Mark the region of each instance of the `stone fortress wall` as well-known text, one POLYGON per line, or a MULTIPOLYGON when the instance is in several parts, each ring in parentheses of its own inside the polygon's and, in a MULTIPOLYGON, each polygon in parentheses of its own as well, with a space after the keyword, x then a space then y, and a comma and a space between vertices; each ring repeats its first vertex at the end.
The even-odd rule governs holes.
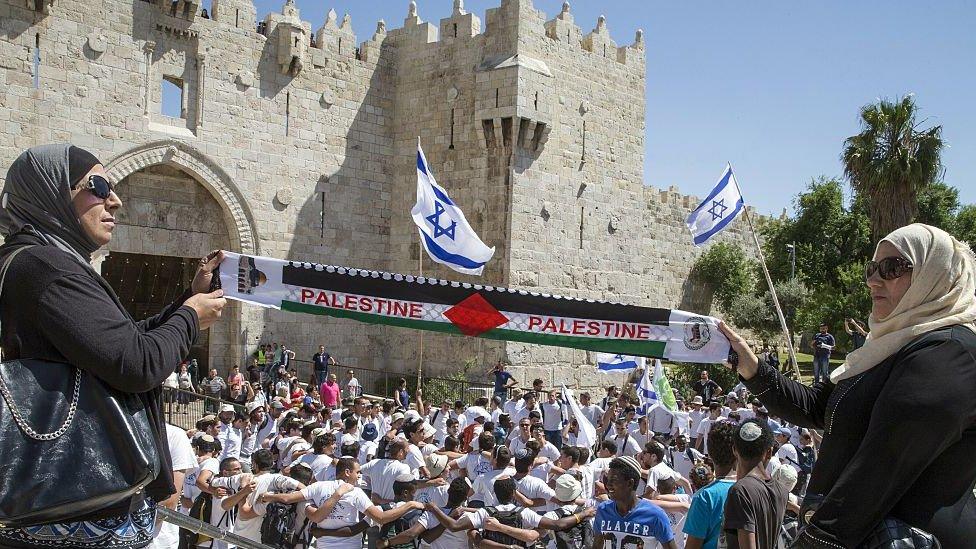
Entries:
MULTIPOLYGON (((401 27, 388 29, 382 20, 370 38, 359 43, 348 20, 331 11, 325 22, 304 22, 293 2, 258 22, 252 0, 212 0, 210 19, 202 18, 195 0, 0 0, 0 165, 7 166, 25 148, 46 142, 72 142, 101 156, 128 206, 108 251, 190 257, 215 247, 291 259, 432 276, 620 302, 708 312, 708 293, 687 280, 697 254, 683 222, 699 198, 643 185, 646 65, 642 32, 628 46, 616 45, 602 16, 588 32, 575 22, 568 4, 551 20, 528 0, 504 0, 481 19, 456 0, 450 15, 436 23, 424 22, 412 3, 401 27), (416 190, 415 152, 419 135, 433 172, 496 255, 481 278, 459 275, 424 258, 410 214, 416 190), (161 114, 161 88, 164 81, 183 89, 180 117, 161 114), (204 220, 186 211, 195 204, 212 216, 204 220)), ((209 339, 211 362, 222 368, 242 360, 258 341, 285 340, 305 359, 323 342, 343 364, 412 374, 421 360, 420 334, 397 329, 234 306, 209 339)), ((447 375, 472 358, 482 367, 507 358, 520 378, 592 385, 592 355, 582 351, 427 334, 422 343, 424 372, 447 375)), ((719 238, 753 248, 738 220, 719 238)))

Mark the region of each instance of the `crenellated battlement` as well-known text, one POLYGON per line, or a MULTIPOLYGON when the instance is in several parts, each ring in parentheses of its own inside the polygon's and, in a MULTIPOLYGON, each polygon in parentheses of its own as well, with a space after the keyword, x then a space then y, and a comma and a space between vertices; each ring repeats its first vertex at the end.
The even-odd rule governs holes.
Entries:
MULTIPOLYGON (((643 31, 638 30, 631 45, 618 46, 611 36, 605 16, 599 17, 591 31, 584 33, 574 20, 569 2, 565 2, 560 13, 548 21, 543 11, 534 9, 531 0, 502 0, 499 7, 487 9, 484 29, 481 18, 465 10, 463 0, 455 0, 451 14, 436 24, 422 20, 415 2, 410 1, 402 26, 390 29, 382 19, 377 24, 377 30, 370 39, 358 44, 348 13, 339 20, 335 9, 330 9, 325 21, 317 29, 311 22, 302 20, 293 0, 287 0, 279 13, 272 13, 257 22, 253 0, 212 0, 212 13, 203 18, 198 0, 147 0, 158 7, 160 13, 182 23, 185 33, 199 35, 205 27, 232 26, 246 32, 253 29, 256 39, 270 39, 278 50, 283 72, 296 74, 311 67, 323 67, 327 58, 339 58, 350 62, 358 61, 368 65, 376 62, 379 51, 389 37, 392 48, 406 40, 417 40, 435 49, 478 39, 484 45, 486 57, 505 54, 514 55, 526 41, 526 35, 533 35, 540 41, 549 40, 565 45, 563 52, 577 51, 581 55, 601 58, 644 71, 644 46, 643 31)), ((216 43, 207 46, 220 48, 216 43)))

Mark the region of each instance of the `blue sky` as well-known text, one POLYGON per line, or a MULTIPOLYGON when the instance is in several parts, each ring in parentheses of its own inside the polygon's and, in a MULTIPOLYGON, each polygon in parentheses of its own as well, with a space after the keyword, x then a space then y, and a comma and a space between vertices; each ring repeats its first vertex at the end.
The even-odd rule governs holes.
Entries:
MULTIPOLYGON (((683 192, 704 197, 721 174, 726 161, 731 161, 747 202, 765 213, 779 213, 816 175, 842 176, 839 158, 844 138, 858 132, 858 108, 878 98, 914 93, 928 124, 941 124, 950 146, 943 155, 946 182, 959 188, 963 203, 976 203, 976 103, 971 99, 976 85, 976 36, 971 27, 976 18, 976 3, 963 1, 915 2, 892 0, 805 2, 758 1, 742 2, 670 2, 627 0, 604 1, 572 1, 573 16, 585 33, 593 29, 600 13, 606 15, 609 30, 619 45, 632 42, 636 28, 644 28, 647 51, 647 125, 645 182, 659 187, 678 185, 683 192)), ((384 19, 389 28, 401 27, 408 1, 371 0, 355 2, 295 0, 303 17, 317 30, 331 6, 340 16, 350 12, 359 43, 372 35, 377 20, 384 19)), ((435 22, 450 15, 453 0, 417 0, 420 18, 435 22)), ((464 7, 484 19, 484 11, 502 0, 467 0, 464 7)), ((560 11, 561 0, 535 0, 534 6, 545 11, 549 20, 560 11)), ((256 0, 259 19, 272 10, 279 11, 285 0, 256 0)))

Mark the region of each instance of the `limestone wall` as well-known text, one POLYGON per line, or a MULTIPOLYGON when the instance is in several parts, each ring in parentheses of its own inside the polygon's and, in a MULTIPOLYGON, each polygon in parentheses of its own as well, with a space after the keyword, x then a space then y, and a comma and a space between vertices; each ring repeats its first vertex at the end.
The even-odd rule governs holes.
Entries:
MULTIPOLYGON (((33 10, 22 0, 0 0, 0 166, 7 166, 24 148, 53 141, 71 142, 99 154, 130 203, 109 252, 148 249, 163 255, 200 256, 218 241, 234 250, 277 257, 395 271, 474 281, 424 259, 409 212, 416 194, 416 144, 419 136, 433 172, 496 255, 478 281, 630 303, 701 310, 700 295, 686 280, 696 254, 682 221, 698 199, 644 186, 645 50, 640 32, 629 45, 617 46, 605 21, 575 22, 568 7, 550 19, 527 0, 504 0, 481 19, 456 2, 450 14, 419 14, 412 5, 398 29, 379 22, 373 35, 359 42, 348 19, 331 11, 325 21, 306 22, 291 2, 259 22, 251 0, 213 0, 211 19, 199 17, 199 3, 128 0, 38 0, 33 10), (204 217, 163 215, 175 190, 200 202, 204 217), (183 86, 180 117, 163 116, 160 91, 164 80, 183 86)), ((345 364, 412 373, 421 360, 419 334, 388 328, 235 306, 231 319, 211 337, 211 361, 221 367, 241 360, 258 341, 286 341, 306 360, 322 342, 345 364)), ((518 377, 588 383, 588 353, 425 334, 422 359, 427 373, 447 374, 472 357, 483 365, 507 357, 518 377)), ((722 238, 748 245, 737 221, 722 238)))

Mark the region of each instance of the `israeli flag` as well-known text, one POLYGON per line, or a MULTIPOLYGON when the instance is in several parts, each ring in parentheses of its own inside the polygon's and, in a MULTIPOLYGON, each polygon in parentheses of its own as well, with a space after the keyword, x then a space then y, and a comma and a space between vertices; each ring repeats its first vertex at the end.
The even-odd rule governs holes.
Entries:
POLYGON ((493 255, 495 249, 487 247, 475 233, 467 221, 462 211, 451 200, 444 189, 437 184, 429 167, 418 138, 417 163, 417 201, 411 212, 414 221, 417 225, 424 248, 433 261, 447 266, 460 273, 475 275, 481 275, 485 264, 493 255))
POLYGON ((597 365, 598 372, 603 373, 624 373, 632 371, 635 369, 644 367, 646 360, 645 358, 626 355, 606 353, 596 353, 597 365))
POLYGON ((717 185, 697 208, 688 217, 686 223, 693 237, 695 246, 699 246, 707 242, 711 237, 724 229, 741 211, 744 206, 744 202, 734 176, 732 168, 729 163, 726 169, 717 185))

